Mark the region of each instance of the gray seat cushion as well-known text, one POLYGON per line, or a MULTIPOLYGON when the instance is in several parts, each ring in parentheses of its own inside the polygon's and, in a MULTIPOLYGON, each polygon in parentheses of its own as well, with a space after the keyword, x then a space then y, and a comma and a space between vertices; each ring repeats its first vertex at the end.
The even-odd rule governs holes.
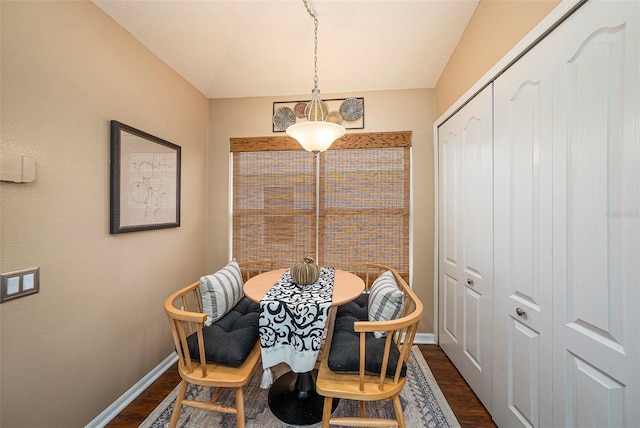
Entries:
MULTIPOLYGON (((208 363, 216 363, 237 368, 244 362, 258 339, 259 333, 259 316, 260 312, 259 305, 248 298, 244 296, 226 315, 211 325, 204 328, 203 333, 205 349, 205 358, 208 363)), ((199 355, 197 335, 194 333, 187 338, 188 347, 192 360, 199 361, 199 355)))
MULTIPOLYGON (((328 363, 330 370, 338 372, 359 372, 359 351, 360 343, 359 334, 354 331, 354 321, 368 321, 368 294, 363 294, 355 300, 339 307, 337 311, 328 363)), ((370 374, 380 374, 386 338, 376 338, 373 333, 366 333, 365 344, 365 371, 370 374)), ((400 354, 396 345, 392 342, 386 376, 393 376, 400 354)), ((402 364, 401 376, 406 376, 406 364, 402 364)))

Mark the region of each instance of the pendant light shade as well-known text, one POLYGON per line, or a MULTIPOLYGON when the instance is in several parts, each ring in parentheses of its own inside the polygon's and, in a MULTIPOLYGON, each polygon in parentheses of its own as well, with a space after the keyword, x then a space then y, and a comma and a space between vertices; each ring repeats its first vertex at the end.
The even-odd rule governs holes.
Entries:
POLYGON ((335 123, 322 121, 309 121, 307 122, 301 122, 287 127, 286 132, 287 134, 298 141, 305 150, 316 153, 324 151, 328 149, 334 141, 345 134, 345 128, 335 123))
POLYGON ((305 109, 306 122, 301 122, 291 125, 286 128, 286 133, 291 137, 297 140, 304 149, 317 154, 328 149, 334 141, 345 134, 345 128, 338 124, 325 121, 326 113, 326 105, 321 100, 319 96, 317 69, 317 39, 318 21, 316 15, 309 6, 307 0, 302 0, 309 14, 314 20, 314 87, 312 91, 312 98, 305 109))

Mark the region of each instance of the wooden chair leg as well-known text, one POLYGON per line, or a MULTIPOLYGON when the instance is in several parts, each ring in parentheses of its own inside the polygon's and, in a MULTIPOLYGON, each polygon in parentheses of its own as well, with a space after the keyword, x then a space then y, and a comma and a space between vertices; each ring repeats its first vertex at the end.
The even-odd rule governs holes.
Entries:
POLYGON ((172 415, 169 425, 169 428, 175 428, 179 417, 182 405, 182 401, 184 400, 187 388, 187 382, 183 380, 181 383, 179 391, 177 395, 176 401, 172 415))
POLYGON ((236 387, 236 408, 237 424, 238 428, 245 428, 245 414, 244 410, 243 391, 243 387, 236 387))
POLYGON ((215 403, 219 398, 223 392, 224 390, 224 388, 220 387, 216 387, 216 390, 212 397, 210 401, 210 403, 215 403))
POLYGON ((326 396, 324 400, 323 414, 322 419, 322 428, 329 428, 332 408, 332 397, 331 397, 326 396))
POLYGON ((393 405, 395 413, 399 428, 405 428, 404 416, 403 415, 401 403, 400 398, 398 393, 393 399, 393 405))
POLYGON ((365 418, 366 417, 365 402, 363 401, 359 401, 360 412, 360 416, 361 418, 365 418))

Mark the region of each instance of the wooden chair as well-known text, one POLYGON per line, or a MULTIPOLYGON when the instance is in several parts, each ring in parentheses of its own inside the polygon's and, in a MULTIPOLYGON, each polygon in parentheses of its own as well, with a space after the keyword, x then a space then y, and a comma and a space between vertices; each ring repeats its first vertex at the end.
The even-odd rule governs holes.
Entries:
POLYGON ((350 271, 364 280, 365 284, 364 292, 368 292, 372 284, 377 277, 384 272, 390 268, 384 265, 380 264, 361 262, 355 262, 351 264, 350 271))
POLYGON ((328 428, 330 424, 346 426, 405 426, 399 395, 406 382, 406 377, 401 376, 402 366, 407 363, 421 316, 423 311, 423 305, 405 281, 395 270, 379 265, 371 264, 374 269, 380 268, 391 271, 400 289, 404 292, 404 309, 400 317, 394 320, 373 322, 365 321, 354 323, 354 331, 359 334, 360 342, 359 371, 353 373, 335 372, 330 369, 328 363, 333 335, 333 324, 335 320, 335 309, 333 312, 328 329, 327 345, 322 356, 317 377, 316 391, 325 397, 322 424, 322 428, 328 428), (365 338, 370 336, 375 331, 387 331, 386 338, 378 339, 385 341, 380 373, 365 373, 365 338), (392 400, 396 421, 365 416, 365 401, 392 400), (333 397, 343 399, 356 400, 360 402, 360 415, 352 417, 331 417, 333 397), (391 350, 395 346, 400 351, 397 366, 389 368, 394 376, 388 376, 387 366, 391 350))
POLYGON ((270 271, 275 269, 275 259, 257 259, 255 260, 250 260, 246 261, 238 262, 242 275, 243 279, 245 282, 252 277, 260 274, 264 272, 270 271))
POLYGON ((236 414, 238 427, 245 427, 243 388, 260 360, 260 343, 258 339, 248 356, 239 367, 232 367, 219 364, 200 363, 206 361, 203 334, 204 323, 207 317, 202 311, 199 295, 199 281, 174 293, 166 299, 164 305, 165 311, 170 321, 172 334, 174 339, 176 351, 179 357, 178 370, 182 380, 169 426, 175 428, 182 406, 189 406, 212 411, 236 414), (210 402, 206 402, 184 399, 188 383, 210 387, 216 387, 217 389, 210 402), (222 405, 217 401, 225 388, 235 388, 235 407, 222 405), (187 343, 187 339, 193 332, 197 333, 199 353, 198 361, 192 360, 187 343))

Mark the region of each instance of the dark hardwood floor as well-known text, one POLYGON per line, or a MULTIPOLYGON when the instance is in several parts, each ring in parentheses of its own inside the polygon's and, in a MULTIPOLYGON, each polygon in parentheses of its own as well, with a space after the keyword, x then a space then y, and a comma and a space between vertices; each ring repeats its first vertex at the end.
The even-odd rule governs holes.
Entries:
MULTIPOLYGON (((462 428, 495 427, 490 415, 439 346, 435 345, 418 345, 443 393, 462 428)), ((130 404, 116 417, 106 427, 137 427, 150 413, 173 389, 181 381, 175 365, 166 372, 130 404)))
POLYGON ((471 428, 496 427, 490 415, 453 364, 448 358, 442 349, 437 345, 418 345, 433 374, 441 390, 462 428, 471 428))

